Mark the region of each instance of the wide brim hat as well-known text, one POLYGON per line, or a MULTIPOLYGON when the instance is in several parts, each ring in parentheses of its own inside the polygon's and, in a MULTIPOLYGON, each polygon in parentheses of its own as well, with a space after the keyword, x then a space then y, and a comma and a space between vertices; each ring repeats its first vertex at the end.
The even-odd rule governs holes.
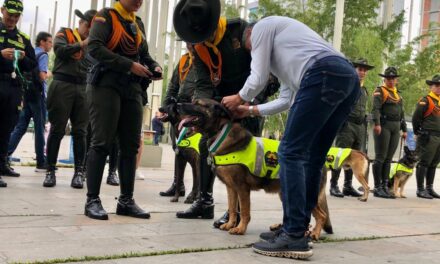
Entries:
POLYGON ((23 4, 21 0, 5 0, 3 6, 9 14, 22 14, 23 10, 23 4))
POLYGON ((396 68, 391 66, 391 67, 386 68, 383 74, 379 73, 379 76, 386 78, 390 78, 391 77, 393 78, 400 77, 400 74, 399 76, 396 68))
POLYGON ((92 9, 87 11, 84 13, 83 14, 80 10, 76 9, 75 11, 75 15, 84 20, 88 22, 88 23, 92 23, 91 22, 96 14, 97 14, 97 11, 92 9))
POLYGON ((221 7, 220 0, 180 0, 175 9, 173 15, 173 20, 174 28, 179 38, 187 42, 194 43, 200 43, 210 38, 218 27, 218 23, 220 16, 221 7))
POLYGON ((352 61, 352 63, 354 66, 355 67, 360 67, 368 69, 366 70, 370 70, 376 67, 373 66, 368 64, 368 63, 367 59, 362 58, 358 58, 358 59, 352 61))
POLYGON ((426 83, 427 85, 440 84, 440 74, 437 74, 433 76, 432 79, 433 80, 426 80, 426 83))

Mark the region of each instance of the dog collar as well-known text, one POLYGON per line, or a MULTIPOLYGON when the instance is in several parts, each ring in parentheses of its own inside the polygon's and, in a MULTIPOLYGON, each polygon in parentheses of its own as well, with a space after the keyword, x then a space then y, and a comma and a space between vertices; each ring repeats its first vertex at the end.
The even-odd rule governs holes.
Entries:
POLYGON ((220 133, 220 134, 210 146, 209 148, 209 152, 212 153, 216 152, 219 147, 223 142, 230 131, 232 126, 232 124, 231 122, 227 122, 223 127, 220 133))
POLYGON ((181 131, 176 141, 176 143, 177 145, 181 143, 181 142, 185 136, 188 130, 187 126, 186 128, 185 126, 181 131))

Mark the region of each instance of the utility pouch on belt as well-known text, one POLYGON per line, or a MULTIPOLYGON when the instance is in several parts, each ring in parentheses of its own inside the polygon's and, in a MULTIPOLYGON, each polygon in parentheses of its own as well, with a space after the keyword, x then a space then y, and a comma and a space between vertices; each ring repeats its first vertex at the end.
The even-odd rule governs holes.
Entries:
POLYGON ((87 84, 93 85, 93 86, 97 85, 101 78, 103 74, 107 69, 102 63, 95 59, 89 54, 86 54, 86 59, 89 65, 90 65, 87 70, 87 78, 86 80, 87 84))

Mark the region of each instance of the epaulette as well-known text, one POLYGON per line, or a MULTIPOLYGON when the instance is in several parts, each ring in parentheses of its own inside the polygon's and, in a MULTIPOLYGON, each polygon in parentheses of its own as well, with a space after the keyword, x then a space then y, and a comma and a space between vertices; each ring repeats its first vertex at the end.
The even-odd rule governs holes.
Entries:
POLYGON ((25 39, 30 40, 30 36, 23 32, 19 30, 18 29, 18 33, 25 38, 25 39))

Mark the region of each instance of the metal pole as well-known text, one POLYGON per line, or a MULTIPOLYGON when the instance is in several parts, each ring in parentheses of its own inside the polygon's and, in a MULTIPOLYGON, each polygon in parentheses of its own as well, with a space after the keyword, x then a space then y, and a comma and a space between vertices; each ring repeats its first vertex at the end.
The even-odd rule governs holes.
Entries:
POLYGON ((73 18, 73 22, 70 28, 74 29, 76 24, 76 15, 74 15, 73 18))
POLYGON ((337 0, 336 3, 335 23, 334 30, 333 42, 333 46, 336 50, 340 51, 341 47, 342 37, 343 21, 344 15, 344 8, 345 0, 337 0))
POLYGON ((151 23, 151 28, 149 44, 150 52, 154 59, 156 57, 157 43, 158 22, 159 18, 159 0, 154 0, 153 3, 151 15, 152 16, 151 23))
POLYGON ((34 25, 35 25, 33 29, 33 34, 31 35, 36 36, 37 27, 38 17, 38 12, 39 8, 40 7, 36 6, 35 14, 35 18, 34 25))
POLYGON ((97 10, 98 8, 98 0, 91 0, 91 9, 97 10))
POLYGON ((408 24, 409 25, 408 32, 408 44, 412 39, 411 35, 412 33, 412 26, 413 14, 414 0, 411 0, 410 3, 409 22, 408 20, 408 24))
POLYGON ((34 24, 30 24, 30 28, 29 35, 30 39, 32 39, 33 25, 34 24))
POLYGON ((384 3, 384 9, 383 28, 387 28, 389 23, 390 23, 392 18, 393 0, 385 0, 384 3))
POLYGON ((72 10, 73 0, 70 0, 70 3, 68 15, 68 27, 71 27, 72 23, 72 10))
POLYGON ((53 36, 54 36, 56 28, 57 13, 58 1, 55 1, 54 14, 53 24, 52 29, 50 32, 52 35, 53 36))
POLYGON ((51 29, 51 26, 52 20, 53 19, 49 18, 48 31, 46 32, 50 33, 51 29))

